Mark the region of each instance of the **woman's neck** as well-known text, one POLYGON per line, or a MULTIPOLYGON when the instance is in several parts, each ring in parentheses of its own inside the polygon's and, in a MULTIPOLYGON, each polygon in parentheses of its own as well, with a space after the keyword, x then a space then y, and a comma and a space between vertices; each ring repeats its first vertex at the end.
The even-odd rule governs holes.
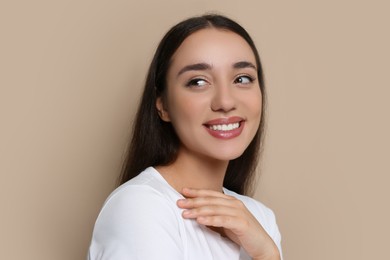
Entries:
POLYGON ((166 166, 157 166, 156 168, 165 179, 173 188, 179 192, 184 188, 207 189, 222 192, 223 182, 229 161, 222 161, 203 156, 198 156, 181 149, 175 162, 166 166))

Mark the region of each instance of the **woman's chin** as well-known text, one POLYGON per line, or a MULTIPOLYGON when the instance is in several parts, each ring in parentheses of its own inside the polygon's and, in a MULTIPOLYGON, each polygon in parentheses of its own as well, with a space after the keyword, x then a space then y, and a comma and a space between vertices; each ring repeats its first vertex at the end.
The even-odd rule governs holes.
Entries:
POLYGON ((240 152, 236 150, 235 151, 227 152, 222 152, 214 156, 216 160, 225 161, 230 161, 236 159, 242 155, 243 153, 243 151, 240 152))

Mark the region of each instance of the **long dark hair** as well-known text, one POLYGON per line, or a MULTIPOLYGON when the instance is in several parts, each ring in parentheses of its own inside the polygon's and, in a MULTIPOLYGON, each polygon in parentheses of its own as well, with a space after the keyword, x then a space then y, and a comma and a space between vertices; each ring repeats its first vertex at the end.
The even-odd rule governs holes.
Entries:
POLYGON ((245 29, 229 18, 219 15, 209 14, 201 16, 190 18, 181 22, 170 29, 161 41, 155 53, 148 72, 142 97, 136 116, 133 127, 133 134, 127 156, 123 166, 123 170, 119 179, 119 184, 122 184, 136 176, 147 167, 151 166, 168 165, 172 163, 176 160, 180 142, 170 122, 161 121, 156 108, 156 99, 160 96, 164 98, 166 87, 166 77, 171 61, 172 56, 186 38, 196 31, 207 28, 214 28, 231 31, 241 36, 250 46, 255 56, 257 68, 257 74, 262 95, 262 115, 259 128, 254 138, 241 156, 229 162, 224 181, 224 187, 241 194, 247 194, 250 190, 259 156, 264 126, 265 92, 262 68, 258 52, 253 41, 245 29))

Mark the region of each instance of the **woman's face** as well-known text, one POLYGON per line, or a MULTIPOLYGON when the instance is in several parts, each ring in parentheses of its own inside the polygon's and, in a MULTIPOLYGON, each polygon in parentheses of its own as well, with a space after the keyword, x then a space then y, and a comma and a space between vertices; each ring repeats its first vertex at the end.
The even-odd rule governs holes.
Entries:
POLYGON ((193 33, 186 39, 173 55, 171 65, 167 75, 167 90, 165 103, 159 98, 156 105, 161 112, 161 119, 171 122, 181 142, 179 153, 185 153, 192 156, 205 157, 220 160, 230 160, 239 157, 244 151, 252 140, 258 129, 261 116, 261 92, 257 75, 256 61, 252 50, 246 41, 240 36, 230 31, 208 28, 193 33))

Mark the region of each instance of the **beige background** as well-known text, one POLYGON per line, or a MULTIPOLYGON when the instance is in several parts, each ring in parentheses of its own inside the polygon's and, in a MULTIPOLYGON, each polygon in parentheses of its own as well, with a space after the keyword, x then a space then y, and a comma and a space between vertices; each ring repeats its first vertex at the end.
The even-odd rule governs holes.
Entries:
POLYGON ((264 65, 269 99, 266 149, 261 167, 263 172, 256 197, 275 210, 282 233, 285 258, 290 260, 335 259, 384 259, 388 257, 389 211, 389 162, 390 132, 389 111, 390 82, 388 72, 390 67, 389 6, 385 1, 194 1, 125 1, 82 0, 62 1, 1 1, 0 6, 0 125, 0 259, 21 259, 58 260, 85 259, 94 221, 105 198, 114 187, 130 130, 130 126, 147 67, 157 43, 169 27, 183 18, 208 11, 218 11, 237 20, 251 33, 259 48, 264 65))

